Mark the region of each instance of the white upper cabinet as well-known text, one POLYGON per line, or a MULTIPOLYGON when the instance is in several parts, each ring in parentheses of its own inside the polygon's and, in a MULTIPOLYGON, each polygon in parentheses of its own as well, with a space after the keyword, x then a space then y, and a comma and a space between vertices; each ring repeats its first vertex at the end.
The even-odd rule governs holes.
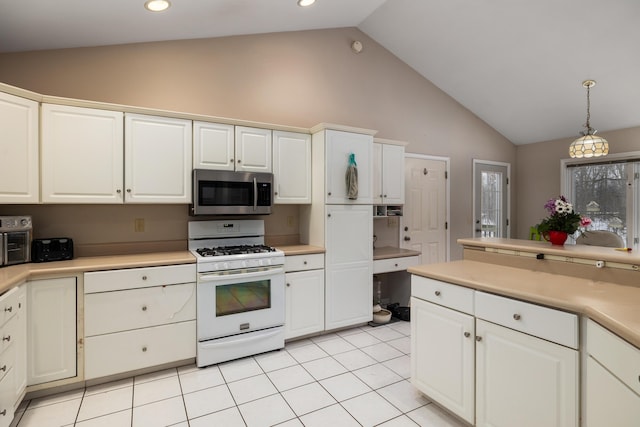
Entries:
POLYGON ((126 113, 125 118, 125 201, 133 203, 189 203, 191 199, 192 143, 192 122, 188 120, 126 113))
POLYGON ((381 157, 379 167, 374 169, 374 186, 380 190, 374 193, 375 203, 380 204, 404 204, 404 146, 400 145, 380 144, 375 143, 374 146, 380 145, 379 150, 381 157))
POLYGON ((311 135, 305 134, 277 131, 273 131, 273 162, 274 184, 274 203, 287 204, 306 204, 311 203, 311 135))
POLYGON ((325 133, 326 143, 326 163, 325 204, 372 204, 373 200, 372 186, 373 160, 373 137, 369 135, 327 129, 325 133), (346 175, 351 153, 353 154, 357 166, 358 194, 357 199, 350 199, 347 194, 346 175))
POLYGON ((42 178, 42 201, 46 203, 122 203, 123 179, 123 112, 48 104, 42 104, 42 144, 41 148, 42 162, 41 168, 42 178))
POLYGON ((258 172, 272 172, 272 130, 266 129, 237 126, 235 128, 235 159, 236 163, 235 170, 239 171, 258 172))
POLYGON ((200 169, 228 170, 233 171, 235 168, 234 125, 230 125, 206 122, 194 122, 193 127, 193 153, 194 157, 193 169, 200 169))
POLYGON ((38 144, 39 140, 38 107, 37 102, 8 94, 0 93, 0 203, 37 203, 39 199, 38 171, 39 165, 38 144))

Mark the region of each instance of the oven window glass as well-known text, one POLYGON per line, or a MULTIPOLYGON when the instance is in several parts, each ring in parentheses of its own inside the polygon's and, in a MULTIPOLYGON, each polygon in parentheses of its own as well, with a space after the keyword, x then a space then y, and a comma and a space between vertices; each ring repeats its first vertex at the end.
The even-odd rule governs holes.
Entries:
POLYGON ((198 184, 199 197, 198 204, 201 206, 253 206, 254 202, 254 193, 253 182, 210 181, 200 181, 198 184))
POLYGON ((245 283, 216 286, 216 317, 257 310, 271 308, 271 297, 270 280, 260 280, 262 281, 245 282, 245 283))
POLYGON ((11 264, 29 262, 28 255, 30 241, 29 232, 11 232, 5 234, 6 244, 6 263, 11 264))

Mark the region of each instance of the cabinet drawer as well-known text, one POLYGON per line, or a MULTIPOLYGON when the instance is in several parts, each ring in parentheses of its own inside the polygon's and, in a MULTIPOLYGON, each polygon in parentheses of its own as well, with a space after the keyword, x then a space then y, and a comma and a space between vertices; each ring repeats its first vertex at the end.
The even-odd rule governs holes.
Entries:
POLYGON ((187 283, 178 285, 160 286, 122 291, 95 293, 85 295, 85 336, 90 336, 135 329, 190 320, 194 320, 196 313, 196 300, 195 283, 187 283))
POLYGON ((188 321, 179 323, 85 338, 85 379, 91 379, 140 369, 177 361, 194 358, 196 354, 196 321, 188 321))
POLYGON ((15 346, 10 346, 4 351, 0 355, 0 379, 4 378, 8 371, 12 369, 15 363, 16 356, 15 355, 15 346))
POLYGON ((386 259, 376 260, 373 263, 373 274, 398 271, 403 271, 412 266, 418 265, 419 261, 419 257, 417 255, 412 257, 403 257, 386 259))
POLYGON ((285 256, 285 272, 300 271, 307 270, 320 269, 324 269, 324 254, 310 254, 306 255, 285 256))
POLYGON ((0 327, 4 324, 15 315, 17 311, 18 301, 18 287, 9 290, 0 296, 0 327))
POLYGON ((475 301, 475 313, 476 317, 559 344, 575 349, 578 349, 578 319, 577 315, 537 305, 481 292, 476 292, 475 301))
POLYGON ((94 272, 84 273, 84 290, 85 294, 100 292, 149 287, 163 285, 175 284, 192 282, 196 282, 196 268, 195 264, 186 264, 182 265, 138 268, 94 272))
POLYGON ((420 276, 412 275, 411 280, 411 296, 435 303, 450 308, 469 314, 474 314, 474 290, 460 286, 420 276))
POLYGON ((592 320, 588 320, 587 325, 586 347, 589 354, 624 383, 638 394, 640 394, 640 350, 607 330, 592 320))
POLYGON ((18 331, 18 323, 16 319, 12 319, 3 325, 0 329, 1 342, 0 340, 0 352, 4 352, 8 348, 11 346, 16 339, 18 331))
POLYGON ((15 370, 11 369, 6 374, 0 381, 0 427, 6 427, 10 426, 14 416, 14 394, 13 389, 15 381, 15 370))

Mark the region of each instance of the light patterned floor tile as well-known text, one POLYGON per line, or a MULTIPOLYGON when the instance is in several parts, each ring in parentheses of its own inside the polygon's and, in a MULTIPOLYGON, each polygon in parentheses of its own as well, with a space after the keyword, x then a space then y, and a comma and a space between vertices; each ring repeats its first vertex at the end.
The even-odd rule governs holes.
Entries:
POLYGON ((262 354, 254 357, 256 361, 265 372, 269 372, 275 370, 284 368, 295 365, 298 363, 286 350, 279 350, 281 351, 276 351, 262 354))
POLYGON ((198 418, 192 419, 189 422, 190 427, 210 427, 214 426, 227 427, 245 427, 244 421, 237 407, 232 407, 227 409, 203 416, 198 418))
POLYGON ((28 408, 22 417, 19 424, 20 427, 57 427, 75 423, 82 398, 71 399, 47 405, 40 406, 32 409, 28 408))
POLYGON ((235 405, 231 394, 226 384, 221 385, 187 394, 183 396, 188 418, 191 419, 232 407, 235 405))
POLYGON ((179 380, 177 376, 170 376, 153 381, 138 383, 134 386, 134 401, 133 406, 139 406, 157 401, 162 400, 181 395, 182 393, 179 380))
POLYGON ((196 368, 196 370, 189 370, 179 371, 179 378, 182 391, 185 394, 204 389, 224 384, 224 379, 217 365, 204 368, 196 368))
POLYGON ((263 370, 254 359, 253 357, 247 357, 220 364, 218 366, 226 382, 231 382, 250 377, 251 376, 262 374, 263 370))
POLYGON ((280 392, 316 381, 301 365, 294 366, 275 371, 269 372, 266 374, 280 392))
POLYGON ((375 345, 383 342, 371 334, 361 331, 354 334, 344 336, 343 338, 350 343, 358 348, 360 348, 375 345))
POLYGON ((183 398, 180 396, 169 399, 155 402, 145 405, 133 408, 133 418, 132 427, 167 426, 183 422, 187 420, 183 398))
POLYGON ((262 374, 233 382, 228 384, 229 389, 237 405, 278 393, 278 391, 269 379, 266 374, 262 374))
POLYGON ((372 346, 362 348, 361 350, 376 360, 376 361, 381 362, 395 358, 404 355, 404 354, 395 348, 383 342, 379 344, 372 346))
POLYGON ((380 364, 370 366, 352 372, 357 376, 357 377, 374 390, 394 383, 402 380, 402 378, 390 369, 380 364))
POLYGON ((320 381, 320 384, 339 402, 372 391, 370 387, 363 382, 351 372, 348 372, 343 374, 328 378, 320 381))
POLYGON ((298 416, 335 404, 337 402, 319 383, 316 382, 283 392, 282 395, 290 406, 298 416))
POLYGON ((403 337, 405 335, 387 326, 382 326, 384 327, 380 327, 372 328, 366 332, 370 334, 382 341, 385 342, 403 337))
POLYGON ((84 397, 77 417, 77 421, 81 421, 112 413, 118 412, 124 410, 131 409, 133 398, 133 387, 110 389, 104 392, 92 394, 84 397))
POLYGON ((92 386, 86 388, 85 396, 93 394, 102 393, 104 392, 121 388, 132 387, 134 383, 133 378, 128 378, 120 380, 109 382, 92 386))
POLYGON ((320 342, 315 343, 320 347, 328 354, 333 355, 357 349, 356 347, 349 343, 349 342, 338 336, 334 336, 334 338, 320 342))
POLYGON ((382 364, 393 371, 401 377, 406 379, 410 378, 411 374, 411 364, 410 357, 406 355, 400 357, 392 359, 382 362, 382 364))
POLYGON ((429 402, 409 381, 406 380, 378 389, 377 392, 397 408, 404 413, 414 410, 429 403, 429 402))
POLYGON ((360 350, 356 349, 351 351, 334 355, 333 358, 339 362, 342 365, 349 370, 355 370, 378 363, 377 361, 367 354, 360 350))
POLYGON ((411 345, 410 338, 408 337, 404 337, 396 339, 389 341, 386 343, 393 347, 405 354, 410 354, 411 352, 411 345))
POLYGON ((374 426, 394 418, 403 414, 400 411, 375 392, 371 392, 348 400, 341 403, 344 408, 364 427, 374 426))
POLYGON ((137 376, 134 378, 135 384, 140 384, 145 382, 154 381, 156 380, 174 376, 177 376, 177 368, 171 368, 167 369, 137 376))
POLYGON ((378 427, 417 427, 418 424, 405 415, 400 416, 385 422, 379 425, 378 427))
POLYGON ((341 374, 347 372, 347 369, 344 367, 334 359, 330 357, 326 357, 326 358, 314 360, 309 362, 303 363, 302 366, 318 381, 332 376, 341 374))
POLYGON ((98 417, 75 423, 75 427, 130 427, 132 422, 132 409, 128 409, 123 411, 112 413, 98 417))
POLYGON ((323 358, 329 355, 314 343, 311 344, 304 346, 295 347, 291 349, 287 350, 292 357, 299 363, 303 363, 318 359, 323 358))
POLYGON ((336 404, 305 415, 300 418, 305 427, 326 427, 330 426, 349 427, 360 427, 360 424, 341 406, 336 404))
POLYGON ((28 405, 28 409, 33 409, 38 407, 52 405, 52 404, 61 403, 69 400, 73 400, 82 399, 86 391, 82 389, 75 390, 46 396, 40 398, 32 399, 28 405))
POLYGON ((249 402, 238 406, 241 413, 248 427, 258 427, 269 426, 284 422, 289 420, 295 418, 295 414, 285 401, 281 395, 277 394, 249 402))
POLYGON ((434 404, 428 404, 406 414, 410 418, 420 426, 435 427, 465 427, 465 424, 446 413, 434 404))
POLYGON ((406 321, 399 321, 388 325, 389 328, 394 330, 404 335, 409 336, 411 335, 411 323, 406 321))

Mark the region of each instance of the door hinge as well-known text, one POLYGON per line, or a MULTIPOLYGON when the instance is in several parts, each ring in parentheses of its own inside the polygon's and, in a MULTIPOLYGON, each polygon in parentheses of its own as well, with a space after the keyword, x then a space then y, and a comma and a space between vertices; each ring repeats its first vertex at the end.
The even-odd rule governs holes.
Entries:
POLYGON ((448 222, 445 222, 445 230, 448 230, 448 222))
POLYGON ((509 219, 506 219, 506 226, 509 226, 509 219))
POLYGON ((509 185, 509 178, 506 178, 506 185, 509 185))
POLYGON ((446 179, 448 179, 448 171, 446 171, 444 172, 445 178, 446 179))

